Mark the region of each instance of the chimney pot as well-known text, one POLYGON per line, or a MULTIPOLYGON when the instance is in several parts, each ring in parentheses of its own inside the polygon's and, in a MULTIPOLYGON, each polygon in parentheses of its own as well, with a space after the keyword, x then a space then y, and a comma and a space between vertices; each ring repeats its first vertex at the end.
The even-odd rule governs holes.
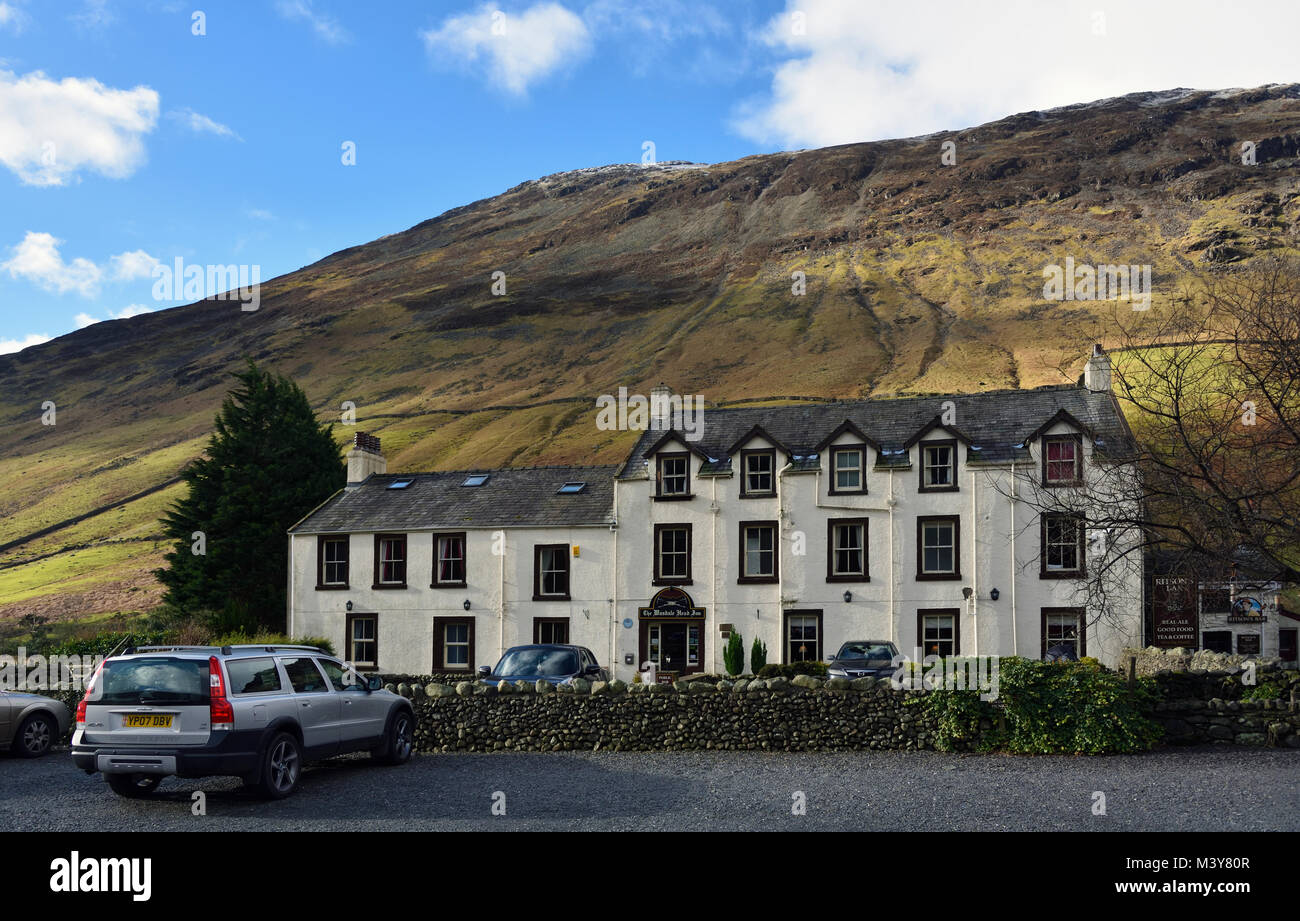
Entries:
POLYGON ((347 485, 359 484, 373 474, 386 474, 386 460, 381 450, 380 437, 368 433, 359 431, 354 434, 354 444, 347 454, 347 485))

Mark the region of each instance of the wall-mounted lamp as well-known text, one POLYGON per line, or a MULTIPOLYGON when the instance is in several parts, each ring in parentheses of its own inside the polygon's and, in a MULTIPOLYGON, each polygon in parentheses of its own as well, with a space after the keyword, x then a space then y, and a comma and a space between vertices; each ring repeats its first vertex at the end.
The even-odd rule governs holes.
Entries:
POLYGON ((852 595, 851 591, 847 590, 843 594, 843 599, 845 603, 850 603, 852 600, 852 595))
POLYGON ((990 592, 990 599, 993 601, 997 601, 1001 595, 999 591, 995 586, 990 592))
POLYGON ((466 599, 463 603, 464 610, 469 611, 471 607, 471 603, 469 599, 466 599))
POLYGON ((346 611, 351 612, 353 609, 353 602, 349 600, 346 603, 346 611))

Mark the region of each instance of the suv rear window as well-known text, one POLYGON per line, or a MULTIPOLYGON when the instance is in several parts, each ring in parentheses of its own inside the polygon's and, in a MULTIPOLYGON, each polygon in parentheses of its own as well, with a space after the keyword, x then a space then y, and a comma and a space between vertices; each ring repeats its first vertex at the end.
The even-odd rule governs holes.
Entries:
POLYGON ((227 669, 233 694, 254 694, 280 691, 282 687, 279 672, 273 659, 269 657, 227 660, 227 669))
POLYGON ((168 657, 149 657, 137 659, 105 662, 99 686, 102 690, 94 702, 107 705, 148 705, 153 704, 192 705, 207 704, 209 700, 209 665, 207 659, 187 659, 168 657))

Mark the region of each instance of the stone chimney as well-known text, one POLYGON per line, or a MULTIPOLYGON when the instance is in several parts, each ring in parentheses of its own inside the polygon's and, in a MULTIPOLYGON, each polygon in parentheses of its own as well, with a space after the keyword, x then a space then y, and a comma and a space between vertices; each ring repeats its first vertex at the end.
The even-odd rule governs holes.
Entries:
POLYGON ((674 426, 674 414, 672 404, 673 390, 665 384, 661 383, 651 389, 650 398, 650 428, 654 431, 666 431, 674 426))
POLYGON ((354 446, 347 454, 347 485, 357 485, 373 474, 386 474, 386 460, 382 453, 379 437, 363 432, 357 431, 354 437, 354 446))
POLYGON ((1109 392, 1112 387, 1112 368, 1110 359, 1101 344, 1095 344, 1092 353, 1085 366, 1083 378, 1084 387, 1093 392, 1109 392))

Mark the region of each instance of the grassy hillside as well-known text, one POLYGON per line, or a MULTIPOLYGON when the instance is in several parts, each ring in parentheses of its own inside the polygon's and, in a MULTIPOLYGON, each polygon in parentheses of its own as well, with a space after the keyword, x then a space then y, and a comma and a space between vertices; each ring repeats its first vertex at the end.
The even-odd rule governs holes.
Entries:
POLYGON ((245 354, 299 381, 325 418, 337 418, 344 400, 356 403, 358 427, 381 434, 392 470, 619 461, 633 442, 629 435, 596 430, 594 398, 622 386, 643 394, 660 381, 715 402, 780 394, 844 397, 911 391, 973 390, 1058 383, 1079 373, 1086 343, 1079 337, 1115 305, 1044 301, 1042 268, 1054 262, 1152 264, 1156 310, 1169 305, 1197 269, 1300 243, 1300 86, 1233 92, 1148 94, 1017 116, 952 134, 753 157, 725 164, 604 167, 544 177, 265 283, 260 311, 244 314, 234 302, 211 301, 92 326, 0 362, 0 623, 34 612, 61 622, 150 608, 161 594, 148 571, 160 563, 157 515, 176 494, 175 475, 202 447, 221 398, 245 354), (1242 139, 1255 140, 1259 164, 1245 167, 1237 157, 1242 139), (956 141, 958 165, 940 165, 940 143, 956 141), (39 422, 45 399, 58 405, 57 426, 39 422), (490 293, 494 271, 506 272, 507 295, 490 293), (794 272, 806 276, 806 295, 790 291, 794 272))

